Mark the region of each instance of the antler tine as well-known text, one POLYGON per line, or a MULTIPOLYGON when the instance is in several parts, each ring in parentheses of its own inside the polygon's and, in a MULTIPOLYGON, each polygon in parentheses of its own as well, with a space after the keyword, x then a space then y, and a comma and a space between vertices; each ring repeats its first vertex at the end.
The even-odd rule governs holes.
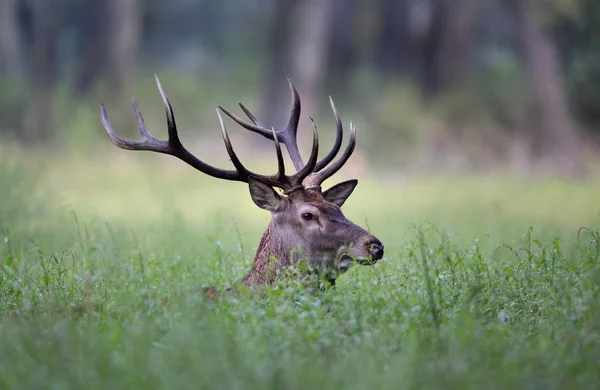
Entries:
MULTIPOLYGON (((271 136, 268 138, 274 141, 277 156, 278 164, 278 176, 282 181, 285 177, 285 167, 278 136, 273 126, 271 129, 271 136)), ((264 127, 260 120, 253 115, 241 102, 239 105, 244 112, 245 112, 248 117, 255 125, 260 127, 264 127)))
MULTIPOLYGON (((177 144, 181 145, 178 134, 172 107, 164 91, 159 79, 155 73, 155 80, 164 105, 167 119, 168 132, 169 142, 173 144, 177 144)), ((140 111, 136 109, 136 114, 140 111)))
MULTIPOLYGON (((251 119, 255 124, 251 124, 245 121, 234 114, 230 111, 219 105, 218 108, 237 123, 246 129, 259 134, 273 141, 273 136, 271 131, 263 127, 261 123, 250 113, 251 119)), ((248 116, 249 111, 245 107, 243 108, 248 116)), ((281 142, 283 142, 283 134, 280 133, 281 142)))
POLYGON ((236 154, 233 148, 224 123, 223 119, 218 110, 216 111, 220 124, 222 135, 226 150, 230 157, 230 159, 237 171, 243 175, 248 176, 249 172, 244 166, 239 159, 236 154))
POLYGON ((290 180, 294 185, 301 184, 304 179, 313 172, 315 171, 315 167, 317 163, 318 152, 319 146, 318 137, 318 133, 316 125, 312 117, 308 119, 310 119, 313 131, 313 140, 310 157, 306 165, 297 172, 297 173, 290 177, 290 180))
MULTIPOLYGON (((104 104, 100 104, 100 110, 101 122, 112 144, 122 149, 129 150, 139 150, 140 148, 139 141, 128 141, 121 138, 117 136, 112 127, 108 118, 106 110, 104 104)), ((144 135, 142 132, 142 138, 144 135)))
POLYGON ((276 148, 278 163, 278 173, 274 175, 264 175, 255 173, 247 169, 241 162, 237 156, 232 146, 227 130, 220 112, 216 110, 220 124, 224 143, 231 160, 236 169, 244 179, 243 181, 248 182, 248 177, 252 176, 259 179, 267 184, 281 188, 286 189, 290 188, 289 182, 285 176, 285 170, 283 158, 278 143, 276 148))
POLYGON ((105 130, 108 135, 111 142, 116 146, 122 149, 129 150, 142 150, 153 151, 165 154, 171 154, 171 147, 167 141, 162 141, 155 138, 151 135, 146 126, 142 115, 134 98, 132 98, 132 105, 137 118, 141 136, 141 140, 137 141, 132 141, 123 139, 117 136, 108 118, 107 112, 104 104, 100 104, 101 121, 105 130))
POLYGON ((254 124, 255 125, 264 128, 265 126, 261 123, 259 119, 254 116, 242 103, 238 103, 240 107, 248 117, 254 124))
POLYGON ((329 164, 334 158, 340 150, 343 138, 343 125, 333 100, 330 95, 329 99, 336 123, 336 139, 332 148, 324 158, 318 162, 315 168, 315 171, 319 171, 329 164))
MULTIPOLYGON (((299 171, 304 167, 304 163, 299 151, 297 143, 297 133, 301 110, 301 103, 299 95, 292 81, 290 76, 286 73, 292 99, 292 108, 288 122, 285 128, 276 132, 280 142, 285 145, 291 160, 296 170, 299 171)), ((247 108, 240 103, 240 107, 249 118, 252 123, 248 123, 220 105, 219 108, 222 111, 237 123, 246 129, 259 134, 273 141, 274 139, 272 132, 264 127, 257 117, 250 112, 247 108)))
POLYGON ((334 174, 345 164, 352 154, 355 148, 356 142, 356 130, 353 122, 350 122, 350 140, 342 156, 332 164, 320 171, 311 174, 304 179, 302 183, 305 188, 320 188, 321 183, 334 174))
MULTIPOLYGON (((140 132, 142 139, 148 139, 152 138, 152 137, 147 128, 144 121, 143 117, 135 99, 135 98, 132 97, 132 105, 137 118, 140 132)), ((103 115, 106 119, 106 112, 103 105, 102 106, 103 111, 103 115)))
MULTIPOLYGON (((297 91, 289 74, 286 71, 286 77, 290 89, 292 100, 292 108, 289 120, 285 130, 290 133, 290 139, 294 143, 290 146, 295 146, 296 152, 298 152, 297 147, 296 138, 301 111, 301 103, 298 91, 297 91)), ((302 162, 301 159, 300 157, 300 162, 302 162)), ((285 146, 288 147, 288 145, 285 146)))
POLYGON ((277 159, 278 163, 278 178, 281 182, 286 180, 285 171, 285 166, 283 157, 277 134, 274 128, 272 126, 272 133, 276 150, 277 159))

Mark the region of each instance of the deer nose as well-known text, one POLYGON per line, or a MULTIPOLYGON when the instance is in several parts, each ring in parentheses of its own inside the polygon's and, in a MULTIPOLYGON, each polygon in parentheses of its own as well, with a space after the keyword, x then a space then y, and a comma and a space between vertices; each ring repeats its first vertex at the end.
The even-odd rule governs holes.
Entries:
POLYGON ((378 240, 377 239, 370 241, 366 244, 368 252, 369 252, 373 260, 378 260, 382 258, 384 253, 384 247, 382 243, 378 240))

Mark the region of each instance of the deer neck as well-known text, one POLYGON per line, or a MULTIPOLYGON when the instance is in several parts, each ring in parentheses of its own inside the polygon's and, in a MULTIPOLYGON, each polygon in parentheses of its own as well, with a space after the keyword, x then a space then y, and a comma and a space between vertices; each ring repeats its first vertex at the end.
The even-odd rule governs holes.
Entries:
POLYGON ((248 274, 242 279, 242 283, 248 286, 263 284, 271 284, 275 279, 277 269, 290 265, 290 256, 291 248, 287 248, 284 242, 285 241, 274 227, 272 222, 270 222, 260 241, 252 267, 248 274))

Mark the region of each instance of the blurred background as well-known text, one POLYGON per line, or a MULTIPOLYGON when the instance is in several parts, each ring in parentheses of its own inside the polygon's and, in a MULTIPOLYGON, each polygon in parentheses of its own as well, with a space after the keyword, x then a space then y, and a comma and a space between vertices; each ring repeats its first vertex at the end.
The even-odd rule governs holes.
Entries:
MULTIPOLYGON (((600 2, 592 0, 278 0, 215 1, 189 0, 0 0, 0 142, 13 148, 42 152, 101 154, 112 148, 100 124, 98 106, 104 102, 117 133, 130 138, 139 136, 129 98, 135 95, 153 135, 164 137, 166 133, 163 110, 152 74, 158 74, 174 108, 184 143, 206 160, 226 164, 214 108, 220 104, 242 114, 236 103, 243 102, 268 126, 281 127, 286 123, 290 102, 284 71, 289 72, 299 90, 303 105, 301 141, 306 152, 309 140, 309 116, 316 117, 323 143, 322 152, 333 140, 334 124, 327 96, 334 98, 346 127, 351 119, 358 125, 358 148, 349 165, 357 171, 391 175, 428 171, 507 171, 519 174, 557 173, 577 176, 594 171, 600 116, 600 2)), ((268 141, 228 123, 239 153, 252 160, 255 148, 272 148, 268 141)))

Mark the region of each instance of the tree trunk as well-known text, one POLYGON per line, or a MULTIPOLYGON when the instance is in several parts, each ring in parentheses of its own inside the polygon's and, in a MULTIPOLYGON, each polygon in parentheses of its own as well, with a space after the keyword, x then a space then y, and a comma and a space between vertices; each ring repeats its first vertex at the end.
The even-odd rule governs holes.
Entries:
POLYGON ((292 71, 298 87, 302 92, 303 110, 306 114, 315 117, 318 112, 318 103, 327 66, 327 57, 326 53, 332 30, 333 8, 334 0, 307 0, 301 4, 296 15, 292 37, 292 71))
POLYGON ((436 94, 441 89, 440 70, 440 50, 443 32, 445 30, 447 7, 447 0, 432 0, 430 7, 430 19, 429 28, 420 46, 421 58, 420 64, 418 68, 420 71, 420 80, 421 88, 427 97, 436 94))
POLYGON ((303 112, 314 116, 316 112, 316 103, 320 93, 327 62, 326 51, 331 30, 331 21, 333 14, 333 0, 285 0, 277 3, 277 9, 274 15, 274 22, 271 37, 271 59, 267 68, 267 85, 263 99, 261 114, 265 119, 264 123, 269 126, 274 123, 273 119, 277 118, 276 123, 285 123, 290 107, 289 93, 286 85, 283 81, 283 70, 287 70, 292 78, 301 95, 303 112))
POLYGON ((18 80, 23 78, 24 74, 20 35, 19 27, 17 23, 17 0, 0 0, 0 73, 9 80, 18 80))
POLYGON ((108 45, 107 50, 108 60, 107 65, 109 85, 119 95, 123 94, 124 92, 133 81, 135 73, 136 63, 141 35, 141 0, 106 0, 107 14, 107 27, 108 45))
POLYGON ((33 124, 26 126, 23 135, 26 141, 40 144, 49 140, 53 136, 54 126, 52 112, 52 95, 55 84, 57 72, 57 41, 59 29, 60 2, 52 2, 45 0, 33 0, 31 4, 32 8, 33 42, 33 52, 32 79, 31 98, 33 106, 33 124))
POLYGON ((274 10, 269 37, 269 50, 268 59, 266 63, 264 76, 265 78, 263 92, 261 99, 260 117, 264 124, 268 126, 278 126, 275 124, 285 123, 286 112, 290 103, 286 85, 283 76, 283 71, 290 71, 291 58, 290 49, 292 32, 290 28, 293 19, 291 14, 298 2, 303 0, 280 0, 275 3, 275 12, 274 10))
POLYGON ((104 37, 105 31, 109 31, 106 20, 97 16, 105 11, 105 5, 104 0, 87 0, 89 1, 81 5, 80 20, 78 24, 78 38, 75 78, 74 84, 76 93, 80 95, 84 95, 90 91, 98 80, 106 76, 106 68, 109 44, 104 37))
POLYGON ((355 31, 355 22, 359 14, 358 0, 335 0, 333 7, 335 11, 332 16, 332 22, 330 37, 327 50, 327 57, 326 83, 325 87, 333 89, 342 89, 351 82, 352 72, 357 66, 359 54, 355 31))
POLYGON ((26 78, 26 72, 24 67, 21 31, 17 22, 17 0, 0 0, 0 83, 4 89, 4 97, 0 96, 0 132, 9 132, 18 134, 22 126, 23 112, 27 107, 26 101, 24 99, 24 93, 27 89, 24 85, 26 78))
POLYGON ((475 13, 478 0, 453 0, 451 5, 446 8, 446 19, 445 28, 442 34, 441 41, 439 67, 441 86, 445 89, 459 87, 466 78, 471 61, 473 30, 473 18, 475 13))
POLYGON ((543 29, 540 21, 541 2, 537 0, 513 0, 512 4, 514 8, 519 30, 519 41, 522 48, 531 89, 537 114, 535 131, 533 133, 533 153, 550 159, 566 173, 575 174, 581 167, 581 141, 578 136, 576 126, 572 118, 564 91, 560 68, 555 49, 549 37, 543 29))
POLYGON ((472 22, 477 0, 433 0, 431 4, 431 18, 428 31, 422 44, 421 54, 421 85, 426 95, 434 95, 446 89, 458 86, 467 74, 471 54, 472 22))
POLYGON ((410 5, 408 0, 380 0, 380 24, 379 34, 377 41, 378 46, 377 61, 377 65, 385 75, 404 73, 408 69, 411 62, 411 48, 409 15, 410 5))

